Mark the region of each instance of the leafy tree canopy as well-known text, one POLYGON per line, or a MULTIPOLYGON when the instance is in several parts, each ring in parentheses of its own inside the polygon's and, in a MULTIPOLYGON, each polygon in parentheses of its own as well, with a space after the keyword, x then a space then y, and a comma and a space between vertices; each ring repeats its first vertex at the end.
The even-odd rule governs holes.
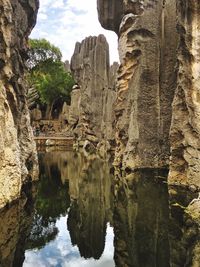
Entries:
POLYGON ((62 55, 62 54, 59 48, 58 48, 45 39, 29 39, 29 47, 28 54, 29 58, 27 62, 27 65, 29 69, 32 69, 40 64, 49 60, 50 61, 61 61, 62 55))
POLYGON ((31 39, 29 42, 30 47, 28 52, 29 58, 27 64, 29 70, 28 77, 28 81, 30 85, 36 88, 40 96, 40 103, 48 105, 46 106, 52 107, 55 101, 59 100, 66 101, 69 105, 70 101, 70 93, 74 84, 74 81, 70 73, 66 71, 63 63, 61 60, 62 55, 59 49, 44 39, 39 40, 35 39, 31 39))

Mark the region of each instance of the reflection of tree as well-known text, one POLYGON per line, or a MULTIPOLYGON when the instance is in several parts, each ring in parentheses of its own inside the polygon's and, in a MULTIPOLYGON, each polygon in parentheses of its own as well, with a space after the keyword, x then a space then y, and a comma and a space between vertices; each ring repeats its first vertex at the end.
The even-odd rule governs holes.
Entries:
POLYGON ((36 213, 34 217, 32 229, 28 240, 27 243, 27 249, 32 249, 36 248, 40 249, 46 245, 44 244, 46 244, 55 239, 58 233, 58 230, 56 226, 55 227, 55 222, 50 222, 50 220, 47 224, 40 215, 36 213))
POLYGON ((52 164, 44 160, 44 157, 43 160, 41 158, 41 169, 40 182, 38 186, 38 193, 36 201, 36 213, 33 221, 31 233, 28 240, 27 245, 27 249, 40 248, 44 246, 52 240, 54 240, 57 235, 58 231, 57 227, 55 226, 56 220, 62 216, 66 215, 69 204, 68 185, 66 184, 63 185, 61 181, 60 172, 56 163, 52 164))

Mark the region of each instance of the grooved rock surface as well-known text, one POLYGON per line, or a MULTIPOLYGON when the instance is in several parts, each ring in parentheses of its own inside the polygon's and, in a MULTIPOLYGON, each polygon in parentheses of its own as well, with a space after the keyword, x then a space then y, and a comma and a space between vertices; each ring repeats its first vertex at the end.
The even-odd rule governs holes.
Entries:
POLYGON ((116 62, 110 69, 109 60, 109 49, 107 41, 103 35, 99 35, 98 37, 88 37, 81 42, 76 44, 75 50, 71 60, 71 70, 77 85, 75 85, 71 95, 71 106, 69 112, 69 123, 77 134, 82 140, 88 140, 97 144, 104 136, 107 139, 114 139, 114 135, 112 127, 113 115, 112 108, 116 93, 115 92, 115 79, 118 66, 116 62))
POLYGON ((103 99, 103 115, 101 129, 103 136, 104 139, 105 137, 107 141, 111 142, 114 140, 115 134, 113 126, 114 118, 114 110, 113 110, 115 99, 116 101, 116 81, 117 73, 119 66, 120 65, 116 62, 115 62, 110 66, 109 71, 108 89, 104 90, 103 99))
POLYGON ((30 125, 30 121, 26 98, 26 92, 23 80, 23 74, 24 66, 23 59, 26 54, 27 39, 33 26, 35 25, 38 6, 38 1, 34 0, 25 1, 19 0, 2 0, 0 3, 1 16, 0 17, 0 208, 9 202, 19 197, 22 186, 27 180, 36 179, 37 174, 36 161, 36 154, 32 131, 30 125))
POLYGON ((131 169, 143 167, 162 167, 168 164, 170 148, 169 143, 169 132, 171 121, 171 106, 176 86, 176 74, 175 70, 176 60, 176 52, 178 41, 178 36, 176 32, 176 4, 174 0, 158 1, 142 1, 138 0, 134 1, 114 1, 98 0, 99 19, 104 27, 113 30, 117 29, 121 17, 118 34, 119 36, 119 43, 120 65, 118 73, 117 90, 117 99, 115 102, 115 120, 116 140, 117 146, 115 156, 115 165, 120 166, 127 167, 131 169), (117 21, 113 21, 113 26, 108 15, 110 12, 117 21), (121 12, 120 17, 118 8, 115 9, 116 5, 120 5, 121 12))
POLYGON ((200 170, 200 1, 177 0, 177 6, 178 20, 177 27, 180 38, 178 50, 178 76, 177 87, 173 104, 173 111, 171 133, 171 161, 169 178, 169 182, 173 183, 176 182, 194 184, 200 187, 200 180, 199 176, 200 170))

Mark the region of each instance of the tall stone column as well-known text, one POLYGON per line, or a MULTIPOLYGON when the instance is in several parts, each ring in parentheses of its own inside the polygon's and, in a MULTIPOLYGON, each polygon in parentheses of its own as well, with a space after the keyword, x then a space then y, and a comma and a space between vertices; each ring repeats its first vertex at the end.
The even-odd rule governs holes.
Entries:
POLYGON ((117 95, 117 99, 115 103, 115 119, 116 141, 117 145, 115 157, 115 165, 130 169, 145 167, 162 167, 169 165, 169 154, 170 150, 169 141, 169 133, 171 122, 171 106, 176 86, 176 52, 177 44, 176 21, 176 4, 173 0, 161 1, 153 1, 149 0, 143 1, 132 1, 128 0, 120 1, 114 1, 98 0, 99 19, 101 23, 105 28, 117 32, 119 36, 119 41, 120 67, 118 72, 117 95))
POLYGON ((26 97, 26 91, 23 80, 24 68, 24 60, 26 56, 27 40, 30 33, 36 21, 36 17, 39 4, 39 0, 31 0, 27 1, 17 0, 1 0, 0 5, 0 86, 0 208, 9 202, 19 197, 23 184, 31 180, 36 179, 37 175, 37 169, 36 164, 37 162, 35 146, 33 140, 32 130, 30 126, 30 119, 26 97))
POLYGON ((177 27, 179 35, 178 58, 178 77, 177 86, 173 103, 173 108, 171 132, 171 159, 169 179, 170 183, 192 184, 200 187, 200 106, 200 2, 196 0, 195 1, 185 0, 177 0, 177 16, 178 18, 177 27))
POLYGON ((102 34, 97 37, 88 37, 81 42, 82 43, 77 43, 71 61, 71 70, 75 80, 78 84, 78 91, 76 87, 74 93, 72 90, 72 102, 71 107, 77 106, 76 119, 77 123, 77 132, 79 136, 83 139, 87 139, 90 141, 100 141, 102 135, 101 128, 103 114, 104 98, 104 94, 107 89, 108 91, 109 71, 109 48, 106 39, 102 34))

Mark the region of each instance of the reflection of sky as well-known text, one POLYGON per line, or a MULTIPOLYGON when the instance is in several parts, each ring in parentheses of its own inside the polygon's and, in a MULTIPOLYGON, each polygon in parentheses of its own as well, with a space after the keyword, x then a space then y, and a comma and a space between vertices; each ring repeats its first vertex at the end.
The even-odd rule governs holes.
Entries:
POLYGON ((101 258, 97 261, 93 259, 89 259, 85 260, 86 259, 80 257, 79 253, 78 248, 71 245, 71 241, 69 233, 67 230, 67 216, 61 218, 57 221, 56 225, 59 230, 59 232, 55 240, 47 244, 43 249, 39 250, 32 250, 26 251, 25 255, 25 259, 23 267, 80 267, 95 267, 93 266, 102 267, 114 267, 115 265, 113 259, 114 252, 113 243, 113 236, 114 238, 113 230, 109 225, 107 228, 107 232, 105 248, 104 252, 101 258))

